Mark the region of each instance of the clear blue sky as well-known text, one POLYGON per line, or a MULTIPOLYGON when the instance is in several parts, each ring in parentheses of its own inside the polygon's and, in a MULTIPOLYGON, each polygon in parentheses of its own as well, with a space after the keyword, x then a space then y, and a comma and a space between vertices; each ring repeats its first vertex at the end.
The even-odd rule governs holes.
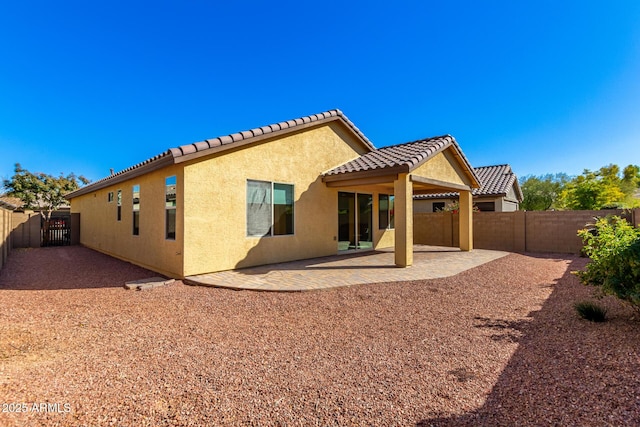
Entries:
POLYGON ((579 174, 585 168, 596 169, 607 164, 640 164, 640 1, 400 1, 292 2, 188 1, 0 1, 0 178, 10 178, 16 161, 29 170, 54 174, 74 172, 95 180, 157 155, 169 148, 339 107, 378 147, 448 133, 454 135, 474 167, 509 162, 519 176, 560 172, 579 174))

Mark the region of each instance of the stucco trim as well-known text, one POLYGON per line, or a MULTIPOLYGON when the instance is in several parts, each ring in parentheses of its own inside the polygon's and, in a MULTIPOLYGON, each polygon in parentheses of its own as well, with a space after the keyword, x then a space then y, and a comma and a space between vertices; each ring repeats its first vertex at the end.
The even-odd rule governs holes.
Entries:
POLYGON ((371 178, 382 176, 396 176, 400 173, 409 173, 407 164, 389 168, 358 171, 332 175, 322 175, 322 181, 326 183, 336 182, 353 181, 351 180, 371 178))
POLYGON ((462 191, 472 191, 470 186, 438 180, 436 179, 422 177, 414 175, 410 175, 410 180, 413 182, 434 186, 447 189, 454 189, 462 191))
POLYGON ((398 179, 398 174, 385 174, 385 175, 365 177, 363 178, 353 178, 337 181, 326 182, 326 186, 331 188, 335 188, 355 186, 371 185, 392 183, 398 179))

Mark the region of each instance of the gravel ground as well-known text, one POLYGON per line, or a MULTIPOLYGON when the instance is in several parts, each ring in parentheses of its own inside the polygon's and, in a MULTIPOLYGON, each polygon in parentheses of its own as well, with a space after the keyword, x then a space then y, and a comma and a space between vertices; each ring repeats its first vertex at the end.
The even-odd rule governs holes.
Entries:
POLYGON ((640 424, 640 324, 631 310, 608 298, 600 302, 609 309, 610 321, 599 325, 577 318, 572 303, 591 297, 591 290, 579 284, 570 271, 583 267, 586 260, 567 256, 512 254, 447 279, 366 285, 307 293, 264 293, 186 286, 181 283, 141 292, 123 290, 124 281, 153 276, 151 272, 80 247, 14 250, 0 277, 0 425, 128 425, 139 426, 188 425, 403 425, 538 425, 622 426, 640 424))

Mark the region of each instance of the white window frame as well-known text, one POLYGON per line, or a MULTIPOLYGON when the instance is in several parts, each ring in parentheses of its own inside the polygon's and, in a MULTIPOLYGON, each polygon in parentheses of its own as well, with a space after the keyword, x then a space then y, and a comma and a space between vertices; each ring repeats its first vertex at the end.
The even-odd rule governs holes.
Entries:
POLYGON ((165 231, 165 240, 175 241, 177 233, 177 175, 172 175, 165 178, 165 231), (175 197, 174 206, 168 206, 167 195, 167 187, 172 184, 167 184, 167 180, 173 179, 176 192, 175 197), (168 211, 174 210, 174 225, 174 236, 169 238, 168 221, 168 211))
POLYGON ((141 188, 139 184, 137 184, 132 186, 132 236, 140 236, 140 215, 141 193, 141 188), (136 187, 137 189, 138 198, 138 202, 136 205, 135 201, 136 187), (135 228, 136 212, 138 219, 138 225, 137 229, 135 228))
POLYGON ((395 210, 395 196, 392 194, 382 193, 378 193, 378 230, 395 230, 395 215, 393 215, 393 227, 392 225, 391 202, 393 198, 393 205, 395 210), (386 208, 387 216, 387 225, 384 229, 380 227, 380 196, 387 196, 387 210, 386 208))
POLYGON ((269 181, 253 179, 247 179, 245 187, 245 204, 246 216, 245 231, 246 237, 251 238, 274 237, 283 237, 294 236, 296 227, 295 226, 296 222, 295 207, 295 185, 292 183, 269 181), (271 217, 271 224, 269 234, 262 235, 258 234, 249 234, 249 212, 247 208, 248 186, 248 182, 257 182, 270 184, 270 193, 271 199, 270 203, 271 211, 270 213, 271 217), (286 234, 274 234, 274 228, 275 224, 274 219, 274 209, 275 205, 274 200, 274 189, 275 185, 286 185, 291 187, 292 195, 292 201, 291 206, 293 211, 292 226, 292 233, 286 234))

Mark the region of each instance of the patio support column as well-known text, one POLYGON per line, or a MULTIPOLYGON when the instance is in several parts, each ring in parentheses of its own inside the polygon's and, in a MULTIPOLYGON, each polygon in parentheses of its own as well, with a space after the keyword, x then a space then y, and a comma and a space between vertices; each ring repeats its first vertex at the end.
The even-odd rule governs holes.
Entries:
POLYGON ((409 174, 399 174, 397 179, 394 182, 394 210, 395 232, 395 264, 399 267, 407 267, 412 265, 413 261, 413 185, 409 178, 409 174))
POLYGON ((459 198, 459 246, 462 251, 471 251, 473 248, 473 205, 471 191, 467 191, 461 190, 459 198))

